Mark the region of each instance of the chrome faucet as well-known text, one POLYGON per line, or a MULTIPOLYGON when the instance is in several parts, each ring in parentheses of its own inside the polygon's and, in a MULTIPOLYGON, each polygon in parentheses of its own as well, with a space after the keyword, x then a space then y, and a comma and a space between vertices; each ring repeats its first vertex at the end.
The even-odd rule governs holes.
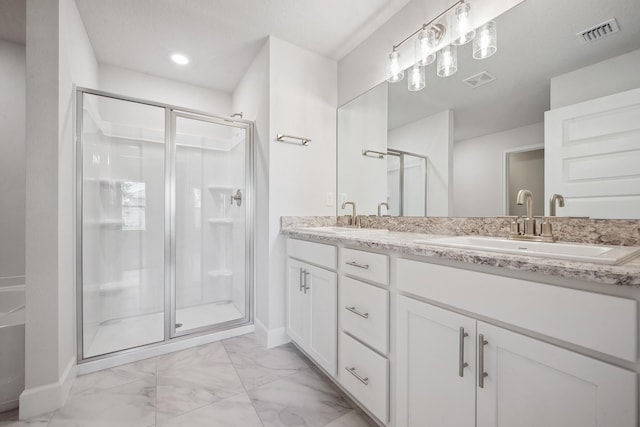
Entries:
POLYGON ((535 241, 552 242, 555 240, 552 234, 552 225, 549 221, 549 217, 543 217, 544 221, 541 226, 539 234, 536 225, 536 220, 533 216, 533 196, 530 190, 523 189, 518 192, 516 202, 519 205, 526 204, 526 216, 523 220, 524 224, 524 230, 521 229, 518 221, 519 217, 512 217, 515 219, 511 224, 509 239, 535 241))
POLYGON ((389 208, 389 204, 386 202, 382 202, 378 204, 377 212, 377 216, 382 216, 381 214, 381 210, 382 206, 385 206, 388 214, 389 208))
POLYGON ((518 192, 516 202, 518 205, 522 205, 526 203, 526 217, 524 220, 524 234, 532 236, 535 235, 535 220, 533 217, 533 196, 531 191, 523 189, 518 192))
POLYGON ((360 225, 358 224, 357 223, 357 215, 356 206, 355 202, 348 201, 344 201, 346 202, 343 202, 341 208, 345 209, 347 205, 351 205, 352 207, 352 213, 349 225, 358 227, 360 225))
POLYGON ((558 206, 560 207, 564 207, 565 205, 565 201, 563 196, 559 194, 554 194, 551 196, 550 203, 549 216, 556 216, 556 201, 558 202, 558 206))

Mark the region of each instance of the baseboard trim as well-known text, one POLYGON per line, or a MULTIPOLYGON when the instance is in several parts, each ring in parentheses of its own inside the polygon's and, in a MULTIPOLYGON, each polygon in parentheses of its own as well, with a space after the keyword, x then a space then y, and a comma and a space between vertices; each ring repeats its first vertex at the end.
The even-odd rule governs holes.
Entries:
POLYGON ((291 342, 291 340, 287 334, 285 328, 283 327, 270 330, 258 319, 255 320, 256 328, 256 333, 261 343, 267 348, 272 348, 280 346, 287 343, 291 342))
POLYGON ((14 401, 10 401, 0 404, 0 413, 7 411, 9 411, 19 407, 19 400, 12 400, 14 401))
POLYGON ((26 419, 42 415, 55 410, 63 406, 67 398, 76 376, 76 362, 73 357, 68 363, 60 378, 56 382, 36 387, 25 389, 21 394, 19 400, 19 415, 20 419, 26 419))

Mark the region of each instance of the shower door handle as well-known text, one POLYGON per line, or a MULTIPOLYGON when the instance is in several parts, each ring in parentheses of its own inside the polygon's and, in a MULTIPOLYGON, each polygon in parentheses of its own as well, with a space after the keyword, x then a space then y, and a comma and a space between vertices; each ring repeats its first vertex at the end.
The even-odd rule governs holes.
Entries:
POLYGON ((233 193, 230 197, 230 202, 232 205, 234 201, 236 202, 237 206, 240 206, 242 202, 242 193, 240 189, 238 189, 234 195, 233 193))

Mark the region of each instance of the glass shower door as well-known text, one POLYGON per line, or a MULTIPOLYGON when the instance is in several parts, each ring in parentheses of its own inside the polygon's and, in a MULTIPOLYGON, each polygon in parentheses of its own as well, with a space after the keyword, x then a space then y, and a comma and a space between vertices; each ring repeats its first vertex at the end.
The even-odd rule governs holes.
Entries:
POLYGON ((79 225, 80 282, 79 327, 79 358, 88 358, 157 342, 164 341, 165 225, 165 112, 163 108, 87 93, 80 93, 77 101, 81 115, 78 185, 82 221, 79 225))
POLYGON ((246 127, 221 120, 183 113, 172 112, 172 123, 175 158, 173 204, 175 208, 173 226, 175 267, 172 288, 172 337, 200 330, 210 330, 213 325, 223 325, 246 320, 248 303, 246 274, 247 222, 247 166, 248 158, 246 127))

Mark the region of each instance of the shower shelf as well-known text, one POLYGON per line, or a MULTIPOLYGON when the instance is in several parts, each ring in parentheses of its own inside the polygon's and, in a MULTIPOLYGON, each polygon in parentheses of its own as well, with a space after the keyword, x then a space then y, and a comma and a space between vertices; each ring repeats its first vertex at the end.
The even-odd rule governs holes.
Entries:
POLYGON ((115 219, 111 220, 85 220, 82 225, 91 226, 98 226, 106 228, 109 227, 119 226, 123 226, 124 225, 124 221, 122 220, 115 219))
POLYGON ((222 224, 229 225, 233 224, 233 218, 209 218, 208 221, 211 224, 222 224))
POLYGON ((228 277, 232 277, 234 273, 230 270, 222 269, 224 270, 217 270, 209 271, 207 275, 211 278, 228 277))
POLYGON ((214 191, 232 191, 233 189, 233 187, 229 185, 230 186, 224 185, 209 185, 208 188, 209 190, 214 191))

